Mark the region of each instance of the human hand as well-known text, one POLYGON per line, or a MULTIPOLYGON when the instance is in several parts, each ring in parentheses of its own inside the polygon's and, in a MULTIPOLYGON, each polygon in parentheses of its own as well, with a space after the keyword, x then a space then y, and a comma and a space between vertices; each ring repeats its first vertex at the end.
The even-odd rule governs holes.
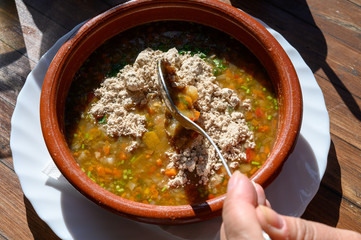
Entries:
POLYGON ((298 218, 280 215, 270 208, 270 204, 266 199, 263 188, 259 184, 254 184, 244 175, 237 171, 232 176, 228 184, 228 190, 224 204, 222 213, 223 221, 221 228, 221 240, 242 239, 263 240, 262 231, 265 231, 272 239, 279 240, 287 239, 291 240, 306 239, 328 239, 332 240, 345 239, 361 239, 361 235, 357 233, 348 230, 338 229, 319 223, 305 220, 298 218))

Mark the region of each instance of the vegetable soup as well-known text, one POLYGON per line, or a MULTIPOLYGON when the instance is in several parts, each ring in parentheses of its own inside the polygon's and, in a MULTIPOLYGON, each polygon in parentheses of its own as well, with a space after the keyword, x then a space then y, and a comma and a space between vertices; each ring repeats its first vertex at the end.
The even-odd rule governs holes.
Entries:
MULTIPOLYGON (((88 177, 105 189, 119 196, 142 203, 162 205, 178 205, 198 203, 225 194, 228 181, 227 173, 214 153, 210 144, 197 133, 182 127, 168 112, 159 95, 155 94, 158 90, 153 78, 147 77, 146 67, 150 67, 148 54, 154 57, 167 57, 174 60, 176 64, 180 61, 196 68, 202 65, 202 79, 185 82, 175 82, 179 90, 174 99, 178 108, 215 138, 232 170, 238 170, 250 177, 264 164, 271 150, 275 139, 278 121, 278 102, 270 80, 262 66, 252 54, 242 45, 231 37, 219 31, 198 24, 183 22, 158 22, 144 25, 126 31, 107 41, 89 57, 74 77, 67 100, 65 115, 65 126, 67 141, 75 159, 88 177), (240 127, 245 135, 238 135, 233 131, 230 136, 225 135, 228 131, 217 125, 216 117, 228 123, 229 129, 240 127), (131 75, 137 65, 148 82, 142 82, 139 77, 131 75), (233 125, 226 119, 235 119, 233 125), (200 82, 207 78, 209 82, 200 82), (214 165, 208 168, 212 160, 214 165)), ((179 74, 181 80, 193 75, 182 70, 179 66, 179 74)))

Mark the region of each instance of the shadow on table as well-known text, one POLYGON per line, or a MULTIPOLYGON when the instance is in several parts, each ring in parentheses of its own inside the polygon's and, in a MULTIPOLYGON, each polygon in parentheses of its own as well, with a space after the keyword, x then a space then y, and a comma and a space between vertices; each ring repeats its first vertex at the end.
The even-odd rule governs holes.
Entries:
POLYGON ((325 174, 321 183, 320 189, 312 201, 311 201, 302 217, 306 219, 323 223, 334 227, 337 225, 339 217, 339 209, 341 204, 342 196, 342 188, 340 179, 335 179, 335 176, 340 176, 341 172, 340 167, 337 160, 337 156, 334 144, 332 141, 328 158, 328 163, 325 174), (332 183, 332 189, 325 184, 325 182, 332 183))
POLYGON ((57 240, 61 239, 57 237, 46 223, 42 220, 39 217, 35 211, 29 200, 24 196, 24 201, 26 209, 26 213, 28 225, 30 230, 33 235, 34 239, 37 240, 44 239, 45 235, 47 240, 57 240))

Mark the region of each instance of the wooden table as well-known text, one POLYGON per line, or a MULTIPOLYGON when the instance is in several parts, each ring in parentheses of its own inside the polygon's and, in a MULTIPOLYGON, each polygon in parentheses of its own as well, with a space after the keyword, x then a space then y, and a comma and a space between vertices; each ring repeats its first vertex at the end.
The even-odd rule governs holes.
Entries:
MULTIPOLYGON (((285 37, 299 52, 312 70, 323 92, 330 118, 331 145, 328 160, 328 165, 319 190, 302 217, 340 228, 344 228, 361 232, 361 63, 361 0, 272 0, 242 1, 232 1, 232 4, 261 19, 285 37)), ((36 1, 28 0, 1 0, 0 6, 0 161, 0 239, 59 239, 49 227, 40 219, 23 193, 13 167, 13 161, 9 143, 11 126, 10 120, 15 106, 17 97, 29 73, 36 65, 42 55, 62 36, 79 23, 102 12, 118 2, 110 0, 56 0, 50 1, 40 0, 36 1)))

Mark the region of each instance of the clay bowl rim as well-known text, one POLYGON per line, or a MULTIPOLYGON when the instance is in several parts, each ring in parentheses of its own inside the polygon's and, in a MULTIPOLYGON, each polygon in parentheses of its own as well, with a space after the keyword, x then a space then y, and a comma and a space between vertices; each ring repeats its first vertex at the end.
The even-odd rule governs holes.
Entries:
POLYGON ((122 198, 102 188, 87 177, 76 163, 66 142, 63 132, 63 123, 65 100, 72 77, 89 55, 106 40, 127 29, 153 21, 171 20, 190 21, 209 26, 227 33, 241 42, 259 59, 266 69, 276 89, 280 105, 280 115, 277 139, 269 157, 265 163, 251 178, 261 185, 266 186, 278 175, 285 161, 292 151, 298 135, 301 124, 302 110, 302 95, 297 76, 292 64, 287 55, 273 36, 259 23, 251 17, 235 8, 215 0, 160 0, 156 1, 148 0, 140 0, 126 3, 113 8, 89 20, 63 44, 54 58, 47 72, 41 92, 40 113, 41 125, 45 142, 53 160, 66 179, 80 192, 94 202, 103 207, 120 215, 136 220, 150 223, 165 224, 181 224, 202 221, 220 215, 225 195, 220 196, 200 204, 172 206, 160 206, 140 203, 122 198), (115 25, 120 28, 114 29, 110 27, 115 25), (204 16, 212 17, 211 21, 204 16))

